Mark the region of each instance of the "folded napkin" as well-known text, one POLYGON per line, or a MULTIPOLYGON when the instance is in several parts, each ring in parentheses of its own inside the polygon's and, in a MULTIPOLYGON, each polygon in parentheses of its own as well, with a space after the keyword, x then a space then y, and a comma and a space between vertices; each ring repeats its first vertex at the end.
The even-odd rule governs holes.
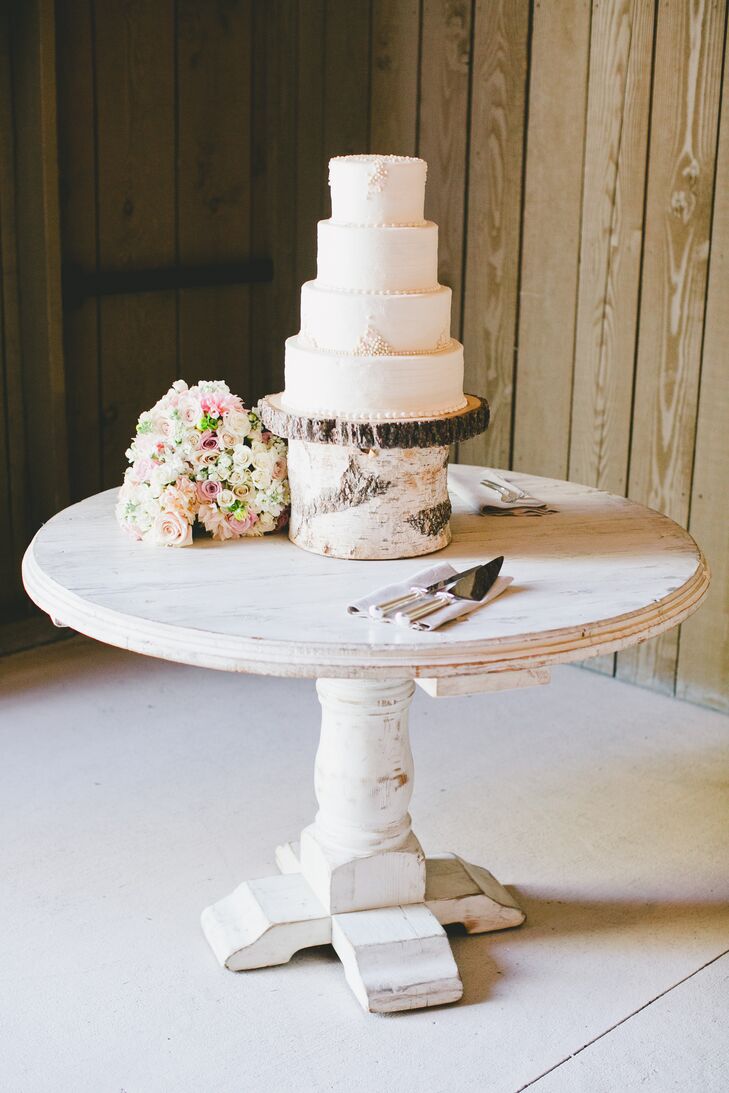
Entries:
MULTIPOLYGON (((513 581, 512 577, 499 576, 485 597, 479 601, 462 600, 444 601, 443 607, 419 620, 409 623, 404 615, 391 616, 377 620, 389 623, 393 622, 416 630, 431 631, 451 621, 471 613, 490 602, 503 592, 513 581)), ((404 581, 381 588, 347 606, 350 614, 371 618, 375 617, 370 612, 370 607, 409 592, 414 585, 427 586, 453 575, 460 570, 448 563, 441 563, 419 571, 404 581)), ((468 567, 462 564, 461 569, 468 567)))
MULTIPOLYGON (((521 497, 512 502, 505 502, 498 491, 482 484, 480 480, 474 481, 471 468, 452 463, 448 468, 448 487, 453 493, 472 507, 475 512, 492 515, 538 515, 556 510, 548 509, 545 502, 530 496, 521 497)), ((519 488, 491 468, 481 468, 481 477, 491 480, 509 489, 519 488)))

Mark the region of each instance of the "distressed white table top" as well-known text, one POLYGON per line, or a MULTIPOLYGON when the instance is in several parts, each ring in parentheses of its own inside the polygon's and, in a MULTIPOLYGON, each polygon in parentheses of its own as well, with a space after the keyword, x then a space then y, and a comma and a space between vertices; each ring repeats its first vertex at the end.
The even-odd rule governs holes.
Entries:
POLYGON ((59 622, 106 643, 166 659, 218 669, 286 676, 393 677, 442 676, 523 668, 580 659, 637 643, 676 625, 695 609, 708 587, 708 569, 693 539, 670 519, 627 500, 580 485, 523 475, 511 477, 560 511, 542 518, 486 517, 465 512, 465 506, 454 500, 453 543, 435 556, 394 561, 346 561, 305 553, 281 535, 223 543, 201 540, 184 549, 157 548, 130 541, 117 527, 112 510, 116 491, 105 492, 66 509, 43 526, 27 550, 23 575, 30 598, 59 622), (436 633, 413 632, 346 614, 346 603, 380 586, 403 579, 432 562, 446 559, 458 568, 504 554, 504 571, 515 583, 491 605, 436 633))

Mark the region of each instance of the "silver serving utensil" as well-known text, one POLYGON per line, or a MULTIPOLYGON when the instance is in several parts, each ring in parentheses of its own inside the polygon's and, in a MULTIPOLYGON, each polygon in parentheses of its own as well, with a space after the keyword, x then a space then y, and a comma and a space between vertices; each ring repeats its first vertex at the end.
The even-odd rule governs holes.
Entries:
POLYGON ((487 516, 510 517, 539 517, 551 514, 555 514, 558 510, 547 507, 546 503, 539 506, 528 506, 528 507, 516 505, 506 508, 493 507, 485 505, 480 510, 481 514, 487 516))
POLYGON ((380 617, 402 607, 415 602, 424 597, 443 591, 461 579, 467 578, 471 574, 475 573, 482 566, 479 564, 463 571, 453 574, 427 586, 411 586, 410 591, 392 599, 370 606, 369 612, 375 617, 380 617))
POLYGON ((396 622, 407 625, 441 609, 447 603, 460 600, 480 601, 485 597, 500 573, 504 560, 502 555, 486 563, 478 566, 475 571, 461 578, 448 589, 437 593, 425 604, 420 604, 397 613, 396 622))
POLYGON ((497 492, 503 501, 508 504, 525 498, 528 496, 526 492, 517 487, 502 484, 489 479, 482 479, 481 484, 490 488, 497 492))

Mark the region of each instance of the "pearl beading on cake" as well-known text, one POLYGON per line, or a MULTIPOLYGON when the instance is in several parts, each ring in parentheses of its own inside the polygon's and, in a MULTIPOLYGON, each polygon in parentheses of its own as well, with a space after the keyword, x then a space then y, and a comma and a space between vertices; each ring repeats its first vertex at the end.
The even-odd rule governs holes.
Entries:
POLYGON ((329 169, 331 173, 331 163, 346 161, 350 162, 369 163, 377 162, 390 163, 403 163, 418 162, 423 164, 427 174, 427 162, 418 157, 413 157, 391 154, 371 153, 369 154, 353 154, 349 155, 332 157, 329 162, 329 169))
POLYGON ((384 163, 380 158, 374 163, 367 180, 367 195, 369 199, 376 193, 382 192, 388 173, 384 163))
MULTIPOLYGON (((340 410, 330 407, 322 407, 306 408, 306 416, 329 418, 343 420, 356 421, 417 420, 429 420, 439 418, 446 414, 453 413, 463 409, 468 405, 468 401, 465 397, 456 404, 440 409, 435 413, 429 410, 413 410, 406 413, 400 412, 362 410, 340 410)), ((294 412, 300 412, 294 407, 289 407, 284 394, 280 403, 285 409, 289 408, 294 412)))
POLYGON ((375 356, 383 356, 394 355, 393 347, 373 328, 368 326, 365 332, 359 339, 354 349, 354 355, 375 356))
POLYGON ((424 289, 407 289, 403 290, 387 289, 359 289, 341 288, 340 286, 330 285, 317 278, 317 283, 320 287, 329 291, 341 293, 347 295, 370 296, 401 296, 416 295, 420 296, 429 294, 437 291, 442 287, 439 283, 424 289))
POLYGON ((332 356, 367 357, 382 357, 386 356, 397 357, 416 357, 437 355, 452 348, 455 340, 444 332, 439 336, 436 346, 430 349, 424 348, 399 350, 390 345, 373 327, 368 327, 360 337, 353 349, 330 348, 325 346, 321 346, 308 327, 302 327, 299 337, 311 348, 332 356))
POLYGON ((368 228, 374 227, 381 228, 421 228, 426 226, 431 222, 426 219, 422 219, 417 221, 371 221, 365 222, 336 220, 330 218, 330 223, 343 227, 368 228))

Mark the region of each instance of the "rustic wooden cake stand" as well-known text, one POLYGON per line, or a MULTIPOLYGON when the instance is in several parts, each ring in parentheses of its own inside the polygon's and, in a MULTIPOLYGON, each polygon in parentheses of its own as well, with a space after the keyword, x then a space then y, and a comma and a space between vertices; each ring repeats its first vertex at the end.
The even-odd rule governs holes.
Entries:
MULTIPOLYGON (((319 813, 301 835, 300 850, 288 844, 275 853, 281 874, 244 883, 203 913, 203 930, 219 961, 233 971, 283 964, 300 948, 331 943, 342 961, 349 984, 364 1008, 376 1011, 404 1010, 458 1000, 463 989, 443 925, 459 922, 472 934, 519 925, 524 917, 513 896, 486 871, 451 854, 426 857, 412 829, 408 810, 413 788, 413 760, 408 737, 408 711, 416 683, 436 698, 546 684, 550 666, 624 648, 672 628, 696 609, 708 586, 707 566, 691 537, 667 517, 624 499, 568 483, 513 474, 514 481, 558 511, 539 520, 480 516, 454 508, 453 541, 443 556, 458 569, 501 553, 514 584, 489 606, 437 632, 414 632, 348 615, 345 606, 380 585, 403 581, 413 572, 413 561, 341 561, 298 550, 282 535, 221 543, 205 540, 178 551, 131 542, 114 523, 115 490, 88 499, 55 516, 37 533, 24 559, 24 581, 31 599, 61 623, 104 642, 156 657, 227 671, 316 678, 323 720, 314 776, 319 813)), ((484 732, 483 752, 468 761, 488 779, 488 733, 484 732)), ((443 719, 449 746, 457 747, 458 725, 443 719)), ((272 758, 271 793, 277 792, 272 758)), ((474 484, 483 471, 473 467, 474 484)))
POLYGON ((350 420, 292 413, 283 406, 281 393, 265 397, 258 406, 263 422, 272 432, 289 439, 288 466, 292 502, 289 535, 293 543, 306 550, 335 557, 358 559, 410 558, 439 550, 449 544, 451 507, 447 486, 448 446, 484 432, 489 424, 489 409, 485 399, 467 394, 464 409, 428 419, 350 420))

